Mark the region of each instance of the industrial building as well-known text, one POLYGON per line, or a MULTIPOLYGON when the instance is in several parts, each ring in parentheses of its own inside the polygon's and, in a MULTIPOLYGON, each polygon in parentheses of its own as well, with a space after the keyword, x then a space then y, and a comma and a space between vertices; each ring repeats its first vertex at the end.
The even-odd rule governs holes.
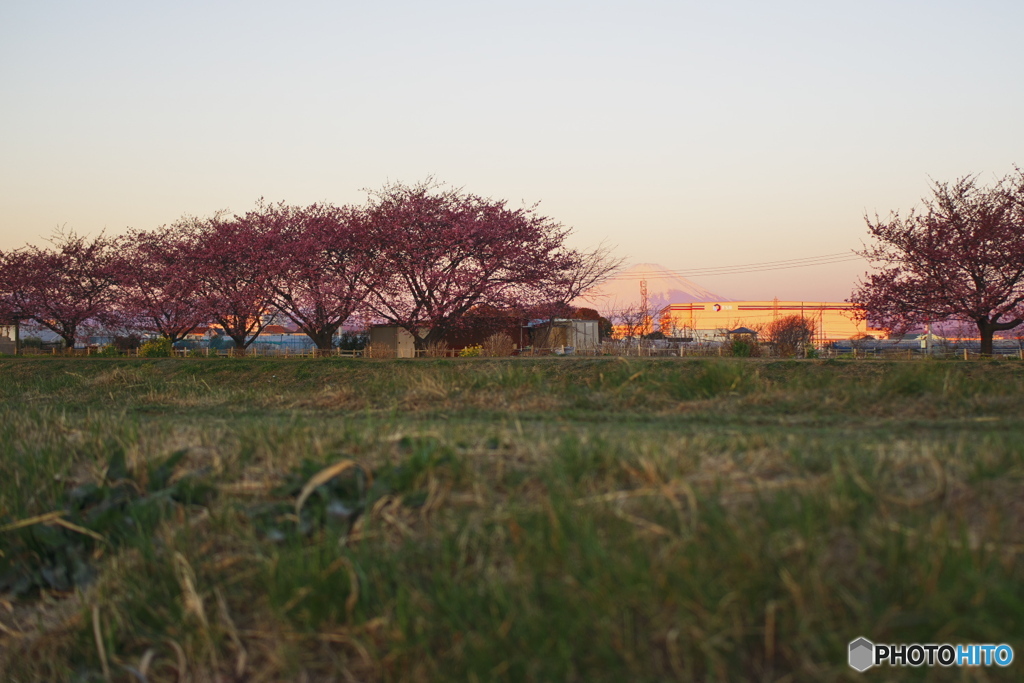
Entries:
POLYGON ((660 321, 661 330, 667 337, 690 339, 694 341, 720 341, 725 339, 728 331, 741 327, 762 330, 776 319, 796 315, 810 320, 815 326, 815 344, 837 340, 854 338, 866 334, 876 334, 858 314, 857 306, 843 302, 806 302, 773 300, 769 301, 744 301, 672 303, 661 310, 660 321))

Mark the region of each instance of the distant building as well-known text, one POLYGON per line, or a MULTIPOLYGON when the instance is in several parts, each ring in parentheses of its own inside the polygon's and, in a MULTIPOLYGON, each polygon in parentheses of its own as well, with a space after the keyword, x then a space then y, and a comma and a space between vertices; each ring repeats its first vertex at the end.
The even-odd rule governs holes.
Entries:
POLYGON ((195 341, 208 341, 211 337, 223 334, 223 328, 216 326, 198 326, 184 336, 184 340, 195 341))
POLYGON ((772 300, 767 301, 694 302, 670 304, 662 310, 660 318, 662 332, 669 338, 691 338, 695 341, 723 341, 728 338, 729 331, 740 327, 761 330, 776 319, 796 315, 807 319, 814 323, 816 343, 852 338, 877 331, 868 327, 866 321, 857 318, 858 308, 851 304, 843 302, 805 302, 772 300))
POLYGON ((301 334, 301 333, 283 326, 275 324, 269 324, 264 327, 261 332, 261 335, 288 335, 301 334))

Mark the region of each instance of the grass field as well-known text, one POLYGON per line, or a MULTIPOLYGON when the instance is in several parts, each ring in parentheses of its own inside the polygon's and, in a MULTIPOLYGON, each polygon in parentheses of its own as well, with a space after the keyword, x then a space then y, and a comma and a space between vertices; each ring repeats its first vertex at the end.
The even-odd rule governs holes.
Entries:
POLYGON ((306 360, 138 359, 0 359, 0 679, 7 681, 689 681, 1022 680, 1024 668, 912 668, 856 673, 846 665, 846 643, 860 635, 882 643, 1008 643, 1024 656, 1024 363, 1017 361, 768 361, 653 359, 306 360))

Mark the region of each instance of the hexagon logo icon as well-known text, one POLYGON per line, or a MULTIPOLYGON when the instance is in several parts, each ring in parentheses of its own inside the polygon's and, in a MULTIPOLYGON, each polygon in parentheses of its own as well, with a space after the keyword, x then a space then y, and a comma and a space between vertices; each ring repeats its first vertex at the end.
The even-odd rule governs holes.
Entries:
POLYGON ((848 661, 850 666, 859 672, 863 672, 873 665, 873 656, 874 644, 863 637, 860 637, 849 643, 849 657, 848 661))

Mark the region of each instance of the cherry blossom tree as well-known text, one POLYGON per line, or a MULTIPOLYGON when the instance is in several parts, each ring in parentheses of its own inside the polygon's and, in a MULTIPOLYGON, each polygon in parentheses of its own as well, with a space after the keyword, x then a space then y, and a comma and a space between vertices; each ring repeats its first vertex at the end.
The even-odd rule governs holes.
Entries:
POLYGON ((572 312, 571 302, 603 283, 623 266, 625 259, 614 255, 614 246, 603 242, 590 251, 566 250, 564 263, 562 268, 552 270, 540 284, 537 291, 543 303, 563 307, 572 312))
POLYGON ((360 211, 350 207, 338 207, 327 204, 316 204, 305 207, 294 207, 283 204, 270 205, 260 202, 255 210, 237 218, 241 229, 259 242, 272 302, 277 309, 309 337, 321 351, 332 350, 337 331, 362 304, 369 288, 376 286, 383 261, 379 252, 368 238, 365 221, 360 211))
POLYGON ((0 250, 0 324, 4 324, 13 323, 18 316, 12 293, 9 289, 10 285, 7 280, 8 276, 8 268, 7 263, 9 256, 2 250, 0 250))
POLYGON ((571 230, 536 212, 536 207, 513 209, 504 201, 484 198, 429 181, 414 185, 392 184, 371 194, 367 212, 370 239, 379 247, 388 264, 379 285, 368 290, 367 304, 374 314, 411 332, 419 350, 443 339, 471 309, 483 303, 498 309, 512 308, 548 295, 561 284, 566 297, 571 291, 567 285, 572 270, 579 267, 578 255, 563 245, 571 230))
POLYGON ((1024 323, 1024 172, 1018 170, 988 187, 979 184, 976 177, 964 177, 952 183, 935 182, 932 197, 904 217, 892 213, 888 220, 867 220, 869 232, 875 242, 860 253, 879 267, 875 273, 865 275, 849 300, 863 308, 866 317, 885 327, 899 331, 928 322, 947 320, 970 321, 980 332, 982 354, 992 354, 994 333, 1014 328, 1024 323))
POLYGON ((561 268, 552 268, 543 279, 535 283, 530 289, 529 296, 525 297, 522 304, 529 312, 528 319, 547 319, 552 321, 556 318, 574 316, 577 309, 572 302, 602 283, 621 267, 625 259, 613 256, 613 247, 603 243, 591 251, 563 248, 561 268))
POLYGON ((134 231, 126 237, 124 255, 126 266, 118 286, 120 311, 129 326, 157 333, 175 343, 211 319, 211 314, 199 292, 197 279, 191 270, 188 250, 182 238, 188 233, 192 223, 187 219, 182 223, 165 226, 152 231, 134 231))
POLYGON ((209 219, 185 218, 176 224, 181 233, 183 265, 194 280, 200 300, 212 319, 223 328, 225 334, 234 342, 236 351, 242 351, 250 346, 273 318, 272 291, 269 285, 270 276, 266 267, 266 255, 262 250, 266 245, 262 234, 250 224, 236 218, 218 214, 209 219))
POLYGON ((124 265, 119 242, 102 234, 94 238, 78 235, 73 230, 58 229, 49 240, 49 247, 30 245, 6 254, 0 272, 0 286, 8 313, 13 317, 31 320, 60 336, 68 348, 73 348, 83 328, 90 324, 102 324, 111 320, 115 301, 115 285, 123 275, 124 265))

